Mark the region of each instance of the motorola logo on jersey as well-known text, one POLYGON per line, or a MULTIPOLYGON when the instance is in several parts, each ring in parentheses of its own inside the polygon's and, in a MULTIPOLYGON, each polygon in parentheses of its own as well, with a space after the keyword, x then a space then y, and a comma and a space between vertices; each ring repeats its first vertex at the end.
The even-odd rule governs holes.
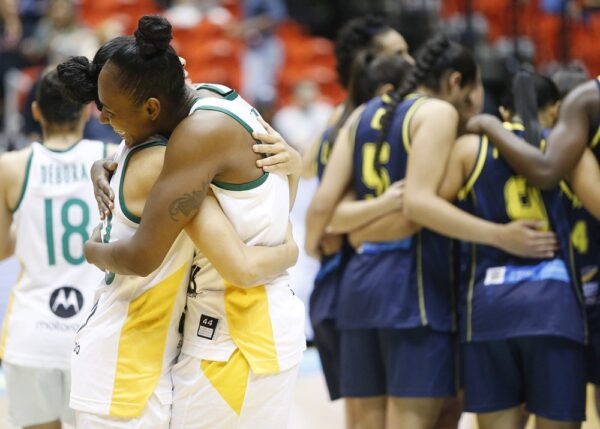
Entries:
POLYGON ((84 301, 82 293, 78 290, 74 288, 66 286, 64 286, 54 290, 50 298, 50 310, 57 316, 63 318, 69 318, 79 313, 83 305, 83 301, 84 301))

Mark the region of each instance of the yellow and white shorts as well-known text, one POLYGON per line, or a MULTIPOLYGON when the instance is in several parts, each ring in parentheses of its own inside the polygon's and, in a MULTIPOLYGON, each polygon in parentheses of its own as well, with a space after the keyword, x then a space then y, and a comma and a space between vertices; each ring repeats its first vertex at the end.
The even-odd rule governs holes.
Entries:
POLYGON ((227 362, 201 360, 195 357, 182 353, 172 372, 174 389, 171 429, 284 429, 287 425, 299 364, 277 374, 257 375, 252 372, 247 361, 238 349, 232 355, 227 362))
POLYGON ((162 399, 154 392, 150 397, 143 412, 139 417, 126 419, 75 411, 76 420, 76 429, 169 429, 171 416, 171 403, 162 399))

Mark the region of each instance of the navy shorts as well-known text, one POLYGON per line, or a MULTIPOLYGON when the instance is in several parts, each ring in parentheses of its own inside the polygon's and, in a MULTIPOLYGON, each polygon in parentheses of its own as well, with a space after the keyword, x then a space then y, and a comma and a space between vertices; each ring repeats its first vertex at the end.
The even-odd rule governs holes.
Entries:
POLYGON ((589 341, 587 351, 588 373, 588 382, 592 383, 597 386, 600 386, 600 329, 597 327, 590 324, 589 335, 589 341))
POLYGON ((559 337, 539 336, 480 342, 465 343, 461 345, 461 374, 465 397, 465 411, 477 413, 495 412, 525 404, 529 412, 550 420, 565 421, 585 421, 586 385, 586 360, 585 349, 582 344, 559 337))
POLYGON ((361 397, 384 396, 407 397, 447 397, 455 395, 457 391, 457 347, 455 334, 433 331, 429 326, 409 329, 361 329, 341 331, 341 392, 343 397, 361 397))
POLYGON ((340 387, 340 334, 335 325, 335 320, 325 320, 313 327, 315 345, 319 353, 322 367, 331 400, 335 400, 341 398, 340 387))

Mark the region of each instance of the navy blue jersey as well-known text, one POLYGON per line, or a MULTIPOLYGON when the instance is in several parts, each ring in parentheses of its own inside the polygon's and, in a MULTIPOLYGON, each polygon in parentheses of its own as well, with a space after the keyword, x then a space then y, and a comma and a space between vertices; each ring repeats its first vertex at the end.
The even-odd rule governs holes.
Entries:
MULTIPOLYGON (((590 137, 589 146, 598 161, 600 162, 600 119, 599 117, 597 123, 591 128, 589 133, 590 137)), ((600 91, 600 75, 595 80, 595 81, 600 91)))
POLYGON ((600 233, 600 222, 586 210, 567 183, 563 181, 560 185, 561 191, 561 195, 571 213, 572 222, 571 233, 571 243, 574 250, 574 255, 580 269, 582 285, 584 293, 586 307, 588 311, 588 320, 597 326, 600 326, 600 310, 599 277, 600 233))
MULTIPOLYGON (((497 223, 508 223, 514 220, 527 219, 539 220, 545 223, 546 229, 554 231, 560 243, 560 249, 553 259, 527 259, 514 256, 491 246, 469 244, 464 246, 464 256, 468 261, 468 282, 462 282, 460 310, 461 339, 468 341, 484 341, 535 335, 556 335, 584 343, 587 336, 582 293, 579 281, 579 274, 570 240, 571 224, 558 188, 542 192, 513 170, 486 136, 481 136, 476 165, 459 195, 460 205, 467 211, 478 217, 497 223)), ((504 124, 507 128, 522 138, 524 128, 519 124, 504 124)))
POLYGON ((334 128, 334 126, 330 126, 324 131, 319 143, 319 147, 317 152, 317 156, 315 161, 316 165, 316 173, 319 181, 323 178, 324 171, 330 156, 333 144, 330 140, 330 138, 334 128))
MULTIPOLYGON (((419 233, 404 240, 381 243, 364 243, 348 263, 341 283, 338 311, 338 325, 343 329, 366 328, 412 328, 420 326, 430 326, 437 331, 450 331, 455 330, 453 280, 451 253, 451 240, 424 229, 419 233)), ((380 196, 392 182, 404 179, 410 147, 409 124, 414 112, 426 101, 426 97, 409 97, 401 103, 396 110, 380 154, 381 170, 376 172, 374 165, 376 145, 381 127, 380 123, 388 98, 384 96, 370 100, 351 133, 354 137, 352 183, 358 200, 380 196)))
MULTIPOLYGON (((325 320, 334 320, 337 302, 337 291, 340 278, 344 264, 344 255, 348 254, 352 251, 344 238, 343 249, 331 255, 324 255, 321 259, 321 266, 314 281, 314 287, 310 297, 309 311, 311 322, 315 327, 325 320)), ((315 161, 317 177, 321 180, 331 153, 332 145, 330 138, 335 126, 331 125, 324 131, 320 141, 315 161)))

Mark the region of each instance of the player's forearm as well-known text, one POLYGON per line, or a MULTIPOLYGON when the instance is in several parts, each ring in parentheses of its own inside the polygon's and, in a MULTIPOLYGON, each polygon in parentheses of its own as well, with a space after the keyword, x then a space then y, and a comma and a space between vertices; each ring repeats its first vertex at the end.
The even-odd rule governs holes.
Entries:
POLYGON ((294 241, 273 247, 261 246, 247 246, 244 252, 245 256, 244 267, 241 278, 236 285, 244 287, 248 287, 262 284, 293 266, 296 262, 298 257, 298 248, 294 241))
POLYGON ((130 251, 131 247, 126 244, 130 240, 125 239, 107 244, 89 241, 84 244, 84 254, 87 261, 102 270, 112 272, 116 274, 144 277, 151 273, 153 270, 146 266, 143 260, 144 252, 136 253, 130 251))
POLYGON ((461 210, 437 195, 425 195, 419 191, 412 193, 406 193, 404 203, 404 214, 407 218, 441 234, 453 238, 497 247, 497 236, 499 232, 499 225, 479 218, 461 210))
POLYGON ((385 215, 361 228, 351 232, 350 237, 350 241, 355 244, 360 244, 366 242, 379 242, 404 239, 414 234, 421 229, 421 226, 414 223, 404 216, 401 211, 395 211, 385 215))
POLYGON ((0 261, 5 259, 13 255, 14 253, 14 243, 10 238, 6 240, 3 239, 0 243, 0 261))
POLYGON ((490 139, 499 150, 503 157, 516 171, 526 177, 531 184, 545 189, 556 186, 565 173, 559 169, 555 162, 544 153, 532 145, 528 144, 511 132, 503 127, 499 120, 485 122, 485 131, 490 139))
POLYGON ((366 200, 343 200, 337 205, 327 228, 327 232, 338 234, 348 233, 357 229, 385 215, 391 211, 392 205, 382 197, 366 200))
POLYGON ((310 256, 317 256, 319 244, 334 209, 334 201, 323 196, 321 196, 318 190, 307 212, 306 223, 305 249, 310 256))

